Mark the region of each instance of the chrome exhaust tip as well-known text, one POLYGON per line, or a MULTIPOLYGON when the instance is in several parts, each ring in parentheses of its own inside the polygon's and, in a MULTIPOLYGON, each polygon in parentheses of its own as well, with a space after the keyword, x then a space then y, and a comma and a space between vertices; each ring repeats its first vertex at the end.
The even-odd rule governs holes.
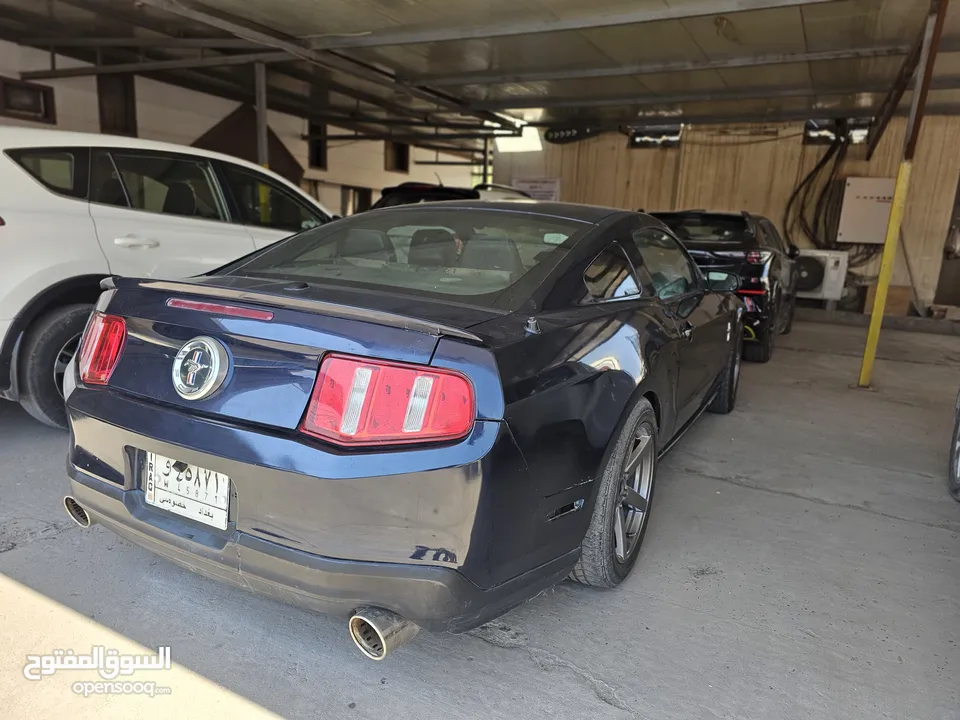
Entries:
POLYGON ((351 617, 348 624, 350 635, 359 650, 368 658, 379 661, 414 638, 420 632, 420 626, 403 618, 394 612, 380 608, 366 607, 358 609, 351 617))
POLYGON ((74 497, 68 495, 63 498, 63 502, 66 512, 77 525, 83 528, 88 528, 93 524, 91 518, 85 510, 74 497))

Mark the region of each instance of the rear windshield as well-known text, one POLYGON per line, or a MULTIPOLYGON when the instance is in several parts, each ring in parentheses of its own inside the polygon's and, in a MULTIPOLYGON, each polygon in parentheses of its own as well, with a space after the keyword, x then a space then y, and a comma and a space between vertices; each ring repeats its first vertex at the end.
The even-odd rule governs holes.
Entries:
POLYGON ((756 239, 744 217, 733 215, 688 214, 675 214, 665 213, 655 215, 669 227, 684 245, 699 246, 708 246, 713 245, 739 248, 756 246, 756 239))
POLYGON ((220 273, 290 280, 366 286, 377 289, 398 290, 442 298, 460 297, 465 302, 494 308, 497 298, 537 266, 558 263, 580 236, 593 227, 591 223, 521 212, 422 206, 415 208, 366 212, 304 232, 222 269, 220 273))

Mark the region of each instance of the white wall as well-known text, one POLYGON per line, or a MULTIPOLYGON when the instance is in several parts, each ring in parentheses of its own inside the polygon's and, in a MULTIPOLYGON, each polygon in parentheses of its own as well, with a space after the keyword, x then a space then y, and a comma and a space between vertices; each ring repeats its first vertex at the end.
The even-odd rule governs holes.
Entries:
MULTIPOLYGON (((375 200, 382 188, 408 181, 437 182, 437 175, 445 185, 468 186, 474 184, 470 167, 452 166, 417 166, 415 160, 432 160, 437 157, 433 151, 413 149, 409 174, 384 171, 384 143, 379 141, 330 142, 328 146, 328 170, 322 171, 310 168, 308 162, 308 143, 301 138, 307 131, 308 122, 302 118, 271 111, 268 115, 268 124, 305 170, 305 179, 321 181, 319 201, 334 212, 340 211, 340 185, 372 188, 375 200)), ((238 107, 237 102, 184 89, 138 76, 136 86, 138 135, 143 138, 189 145, 238 107)), ((95 76, 44 81, 40 83, 54 88, 57 128, 74 131, 99 132, 99 113, 95 76)), ((0 40, 0 75, 17 79, 21 71, 49 69, 49 53, 0 40)), ((0 125, 52 127, 46 124, 0 117, 0 125)), ((86 64, 57 55, 57 68, 78 67, 86 64)), ((330 125, 328 129, 332 135, 348 132, 330 125)), ((458 160, 462 158, 440 154, 440 160, 458 160)))

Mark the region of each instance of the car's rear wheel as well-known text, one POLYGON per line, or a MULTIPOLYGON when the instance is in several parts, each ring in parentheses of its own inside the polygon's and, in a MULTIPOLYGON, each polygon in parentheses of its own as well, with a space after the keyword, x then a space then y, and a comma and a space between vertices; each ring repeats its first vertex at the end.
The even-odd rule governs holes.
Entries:
POLYGON ((949 489, 954 499, 960 501, 960 397, 958 397, 958 403, 951 447, 948 472, 948 479, 949 489))
POLYGON ((768 326, 756 331, 756 340, 748 342, 743 345, 743 358, 749 362, 764 363, 768 362, 772 358, 774 335, 772 328, 768 326))
POLYGON ((51 311, 36 321, 26 334, 20 355, 21 361, 19 378, 20 404, 34 418, 49 426, 63 428, 67 425, 66 409, 64 404, 63 387, 64 375, 68 364, 78 350, 80 338, 92 309, 92 305, 78 304, 61 307, 51 311))
POLYGON ((572 579, 583 584, 604 588, 615 587, 627 577, 637 559, 648 524, 654 490, 657 461, 657 426, 655 413, 649 401, 642 397, 632 410, 619 435, 602 472, 590 524, 583 540, 581 557, 571 574, 572 579))
POLYGON ((719 388, 715 397, 707 409, 712 413, 727 414, 733 410, 736 404, 741 369, 742 345, 742 330, 738 327, 736 331, 737 337, 721 376, 719 388))
POLYGON ((788 313, 785 325, 782 334, 786 335, 791 332, 795 314, 796 306, 796 298, 794 297, 789 303, 788 313))

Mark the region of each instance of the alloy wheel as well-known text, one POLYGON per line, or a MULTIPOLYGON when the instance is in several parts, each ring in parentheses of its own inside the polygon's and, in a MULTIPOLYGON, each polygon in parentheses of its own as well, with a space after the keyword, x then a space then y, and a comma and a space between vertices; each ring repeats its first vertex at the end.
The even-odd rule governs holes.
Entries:
POLYGON ((624 464, 618 500, 614 516, 614 529, 615 551, 617 561, 625 563, 637 547, 648 516, 648 503, 650 499, 653 482, 654 458, 655 445, 651 428, 642 424, 637 430, 632 441, 624 464))

